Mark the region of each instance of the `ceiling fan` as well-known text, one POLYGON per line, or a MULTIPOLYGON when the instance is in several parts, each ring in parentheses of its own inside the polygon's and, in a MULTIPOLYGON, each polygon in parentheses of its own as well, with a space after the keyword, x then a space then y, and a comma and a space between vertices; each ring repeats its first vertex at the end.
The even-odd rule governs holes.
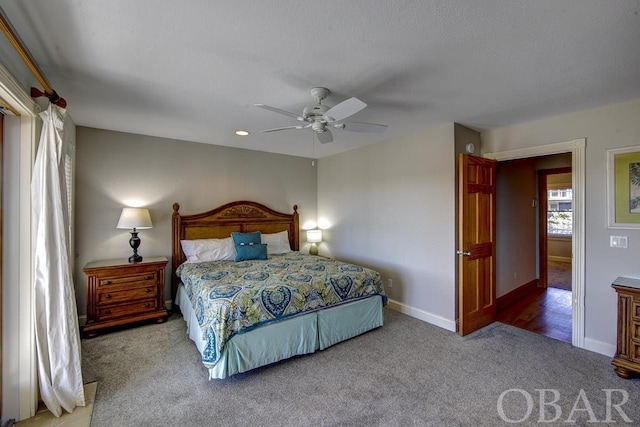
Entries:
POLYGON ((355 114, 365 108, 367 104, 354 97, 348 99, 332 107, 322 104, 322 102, 330 93, 329 89, 321 87, 315 87, 310 90, 311 95, 316 99, 317 104, 305 107, 301 115, 263 104, 254 104, 255 106, 294 118, 299 121, 308 123, 303 125, 289 126, 263 130, 260 132, 271 132, 296 129, 297 130, 311 128, 316 134, 320 143, 328 143, 333 141, 333 136, 330 130, 330 126, 339 129, 355 132, 378 133, 384 132, 388 126, 380 124, 352 122, 343 124, 343 120, 355 114))

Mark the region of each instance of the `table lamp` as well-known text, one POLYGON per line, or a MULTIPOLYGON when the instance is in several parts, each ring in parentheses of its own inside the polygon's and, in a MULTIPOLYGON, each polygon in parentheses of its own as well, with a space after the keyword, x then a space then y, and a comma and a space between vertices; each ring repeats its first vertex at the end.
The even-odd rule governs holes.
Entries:
POLYGON ((137 229, 147 229, 152 228, 152 223, 148 209, 144 208, 123 208, 120 218, 117 225, 117 229, 132 229, 131 233, 131 237, 129 241, 130 245, 133 250, 133 255, 128 259, 130 264, 131 263, 141 262, 143 260, 142 256, 138 255, 137 250, 142 240, 139 238, 137 229))
POLYGON ((307 242, 311 243, 310 249, 309 250, 309 254, 314 255, 318 255, 318 248, 316 244, 322 241, 322 231, 317 229, 313 230, 307 230, 307 242))

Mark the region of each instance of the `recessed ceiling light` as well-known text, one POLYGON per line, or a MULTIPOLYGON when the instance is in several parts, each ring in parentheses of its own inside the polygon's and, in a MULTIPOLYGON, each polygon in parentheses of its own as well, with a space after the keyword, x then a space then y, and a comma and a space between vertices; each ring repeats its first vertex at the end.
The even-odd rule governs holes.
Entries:
POLYGON ((246 136, 250 135, 250 132, 245 130, 236 130, 235 133, 236 135, 241 136, 246 136))

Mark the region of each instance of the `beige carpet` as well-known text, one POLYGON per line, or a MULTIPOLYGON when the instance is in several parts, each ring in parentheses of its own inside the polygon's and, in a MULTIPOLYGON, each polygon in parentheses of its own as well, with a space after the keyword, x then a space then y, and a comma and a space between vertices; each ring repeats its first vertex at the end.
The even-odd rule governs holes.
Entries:
MULTIPOLYGON (((523 418, 527 413, 526 396, 531 396, 533 408, 526 421, 515 425, 536 425, 540 415, 537 389, 558 390, 562 416, 555 422, 540 425, 600 425, 587 422, 589 418, 582 399, 572 417, 575 423, 565 423, 582 389, 598 421, 606 419, 606 389, 625 390, 630 400, 621 407, 634 423, 626 423, 612 408, 613 425, 640 425, 640 379, 622 380, 614 372, 609 357, 573 347, 569 344, 497 322, 465 337, 385 308, 385 324, 380 328, 313 354, 295 358, 222 380, 209 381, 199 353, 187 336, 185 322, 174 315, 165 323, 141 326, 82 340, 83 374, 85 381, 99 382, 91 427, 134 426, 162 427, 341 426, 385 427, 392 426, 510 426, 499 415, 497 403, 511 419, 523 418)), ((549 405, 542 409, 546 420, 553 419, 555 406, 549 405)), ((617 392, 614 402, 620 402, 621 392, 617 392)))

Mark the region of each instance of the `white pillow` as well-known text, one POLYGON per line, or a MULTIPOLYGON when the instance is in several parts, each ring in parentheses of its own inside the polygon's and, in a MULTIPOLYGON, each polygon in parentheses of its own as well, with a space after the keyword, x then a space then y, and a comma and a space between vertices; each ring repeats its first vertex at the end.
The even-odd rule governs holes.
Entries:
POLYGON ((286 253, 291 252, 290 244, 288 237, 288 231, 286 230, 278 233, 268 234, 261 234, 261 243, 266 244, 267 246, 267 251, 268 255, 277 254, 282 254, 286 253))
POLYGON ((185 240, 181 240, 181 246, 184 253, 187 258, 186 262, 190 263, 210 261, 229 260, 234 260, 236 255, 235 249, 232 238, 228 237, 223 239, 207 239, 185 240))

